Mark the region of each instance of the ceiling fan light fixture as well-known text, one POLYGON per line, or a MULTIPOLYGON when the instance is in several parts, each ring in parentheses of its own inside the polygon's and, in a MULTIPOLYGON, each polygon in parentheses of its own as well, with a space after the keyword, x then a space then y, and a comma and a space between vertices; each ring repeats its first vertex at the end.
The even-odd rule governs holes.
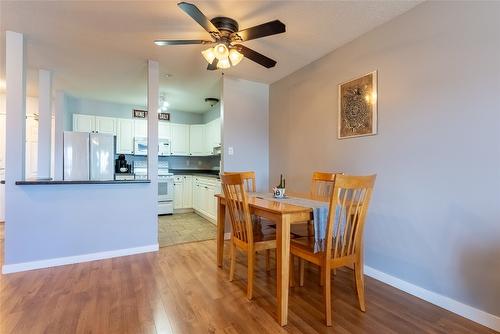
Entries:
POLYGON ((203 56, 210 65, 214 60, 216 58, 214 50, 215 49, 211 47, 201 52, 203 56))
POLYGON ((231 49, 229 52, 229 58, 231 62, 232 66, 236 66, 243 58, 244 56, 239 52, 235 49, 231 49))
POLYGON ((224 57, 226 58, 219 59, 218 63, 217 64, 217 68, 222 69, 227 69, 231 67, 231 64, 228 57, 224 57))
POLYGON ((219 43, 213 48, 215 57, 220 61, 223 59, 228 57, 229 53, 229 51, 226 45, 222 43, 219 43))

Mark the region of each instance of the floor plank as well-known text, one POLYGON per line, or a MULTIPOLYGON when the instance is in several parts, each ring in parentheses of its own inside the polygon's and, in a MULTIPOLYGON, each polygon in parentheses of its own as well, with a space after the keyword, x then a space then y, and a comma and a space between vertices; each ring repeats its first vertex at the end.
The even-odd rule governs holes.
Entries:
MULTIPOLYGON (((367 313, 359 310, 353 286, 353 275, 349 269, 337 270, 333 285, 333 327, 328 328, 324 325, 322 291, 318 284, 318 270, 312 266, 306 266, 305 287, 293 287, 290 292, 289 323, 284 329, 276 323, 276 296, 275 272, 266 273, 264 255, 258 255, 255 282, 254 301, 245 299, 246 279, 246 259, 243 253, 238 254, 234 283, 228 282, 228 271, 216 268, 216 242, 210 240, 161 248, 159 252, 18 273, 0 276, 0 333, 260 333, 495 333, 493 331, 368 277, 366 283, 367 313)), ((3 224, 0 228, 0 246, 3 260, 3 224)), ((228 268, 227 253, 225 267, 228 268)))

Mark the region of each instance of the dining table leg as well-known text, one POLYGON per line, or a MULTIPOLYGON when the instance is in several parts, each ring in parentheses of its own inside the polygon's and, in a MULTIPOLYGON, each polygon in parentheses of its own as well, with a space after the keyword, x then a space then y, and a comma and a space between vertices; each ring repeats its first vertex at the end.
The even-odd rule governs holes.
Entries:
POLYGON ((281 222, 277 222, 276 226, 277 228, 277 248, 276 252, 277 256, 277 311, 278 321, 281 326, 287 325, 288 305, 289 284, 290 258, 290 217, 285 213, 281 218, 281 222))
POLYGON ((222 268, 223 266, 224 241, 225 223, 225 206, 222 202, 221 198, 219 196, 217 199, 217 236, 216 234, 217 242, 217 263, 218 267, 222 268))

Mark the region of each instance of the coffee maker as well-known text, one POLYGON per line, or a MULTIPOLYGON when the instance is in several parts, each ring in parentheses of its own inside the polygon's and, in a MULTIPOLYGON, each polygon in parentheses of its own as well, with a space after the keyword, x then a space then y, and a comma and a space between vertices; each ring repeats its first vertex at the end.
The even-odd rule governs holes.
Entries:
POLYGON ((115 158, 115 173, 120 174, 124 174, 131 173, 131 165, 126 163, 128 162, 127 161, 124 154, 120 154, 116 160, 115 158))

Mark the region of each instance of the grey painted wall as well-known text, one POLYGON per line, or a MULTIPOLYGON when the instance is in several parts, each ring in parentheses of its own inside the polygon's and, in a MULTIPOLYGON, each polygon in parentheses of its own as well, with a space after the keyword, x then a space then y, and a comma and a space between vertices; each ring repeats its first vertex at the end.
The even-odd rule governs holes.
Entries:
POLYGON ((266 191, 270 188, 268 183, 269 159, 269 128, 268 124, 269 92, 269 86, 265 84, 230 78, 226 76, 223 79, 223 86, 221 111, 223 127, 222 139, 223 145, 223 171, 241 171, 252 170, 256 172, 256 183, 258 191, 266 191), (235 153, 230 156, 228 151, 231 146, 235 153))
POLYGON ((500 2, 427 2, 275 83, 270 87, 270 177, 275 180, 281 172, 286 174, 288 188, 298 191, 308 191, 310 175, 314 170, 341 171, 351 174, 377 173, 378 177, 366 229, 366 264, 394 276, 495 315, 500 315, 500 29, 500 2), (379 76, 378 85, 379 135, 353 139, 337 140, 337 84, 376 69, 379 76))

